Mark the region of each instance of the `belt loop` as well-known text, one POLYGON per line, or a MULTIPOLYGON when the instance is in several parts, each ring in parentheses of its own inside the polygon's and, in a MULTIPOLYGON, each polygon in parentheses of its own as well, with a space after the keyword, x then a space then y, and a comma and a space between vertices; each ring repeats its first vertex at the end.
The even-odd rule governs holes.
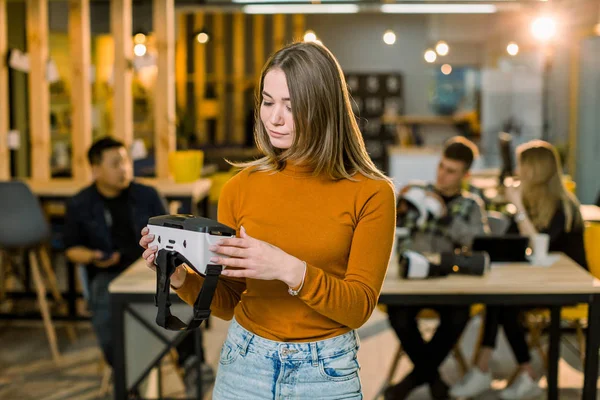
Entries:
POLYGON ((359 349, 360 347, 360 339, 358 333, 358 331, 357 330, 353 330, 354 335, 356 343, 356 348, 359 349))
POLYGON ((318 359, 317 344, 313 342, 310 343, 310 344, 312 359, 312 365, 316 367, 317 365, 318 367, 318 359))
POLYGON ((249 345, 254 335, 252 333, 248 332, 246 332, 244 336, 245 336, 244 339, 242 346, 240 349, 240 353, 242 356, 246 356, 249 345))

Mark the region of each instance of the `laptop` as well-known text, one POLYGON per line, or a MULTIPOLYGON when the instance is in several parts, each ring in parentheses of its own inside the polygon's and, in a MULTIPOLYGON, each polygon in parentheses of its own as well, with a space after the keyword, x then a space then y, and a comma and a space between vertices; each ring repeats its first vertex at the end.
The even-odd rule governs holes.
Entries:
POLYGON ((489 254, 491 262, 526 262, 527 250, 529 246, 529 238, 521 235, 510 234, 508 235, 494 235, 476 236, 473 241, 472 250, 475 251, 484 251, 489 254))

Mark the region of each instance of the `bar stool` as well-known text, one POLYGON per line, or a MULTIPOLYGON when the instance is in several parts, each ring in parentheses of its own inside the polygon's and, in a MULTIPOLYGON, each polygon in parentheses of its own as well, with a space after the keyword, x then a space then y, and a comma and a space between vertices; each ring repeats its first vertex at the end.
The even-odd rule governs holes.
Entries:
MULTIPOLYGON (((55 274, 51 266, 50 259, 45 245, 50 237, 50 229, 37 198, 23 182, 13 181, 15 182, 0 182, 0 223, 2 227, 0 231, 0 250, 6 255, 16 251, 25 251, 29 260, 32 276, 37 294, 37 298, 54 362, 58 362, 60 358, 55 330, 52 321, 46 294, 49 289, 56 303, 66 312, 66 304, 59 291, 55 274), (44 282, 44 277, 42 273, 43 270, 48 286, 44 282)), ((10 271, 11 262, 4 262, 0 267, 0 300, 5 295, 4 288, 4 278, 10 271)), ((75 340, 75 331, 73 326, 66 326, 69 339, 75 340)), ((6 261, 11 257, 2 257, 6 261)))

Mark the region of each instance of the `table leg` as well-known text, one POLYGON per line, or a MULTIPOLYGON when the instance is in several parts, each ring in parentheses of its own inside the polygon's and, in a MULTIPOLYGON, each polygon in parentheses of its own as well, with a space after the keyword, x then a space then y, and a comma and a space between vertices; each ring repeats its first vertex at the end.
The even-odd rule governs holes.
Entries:
POLYGON ((113 322, 113 370, 114 392, 114 400, 126 400, 128 396, 127 389, 125 355, 124 321, 125 315, 125 309, 124 304, 121 300, 118 295, 111 294, 111 307, 113 322))
POLYGON ((588 327, 586 341, 586 350, 584 368, 584 383, 582 399, 596 399, 597 393, 597 387, 600 341, 600 296, 592 294, 592 298, 589 304, 588 319, 588 327))
POLYGON ((548 391, 547 395, 549 400, 558 400, 559 396, 558 395, 559 390, 558 387, 558 367, 560 355, 560 336, 561 306, 552 306, 550 310, 551 312, 550 330, 549 334, 550 338, 548 357, 548 364, 547 379, 548 391))

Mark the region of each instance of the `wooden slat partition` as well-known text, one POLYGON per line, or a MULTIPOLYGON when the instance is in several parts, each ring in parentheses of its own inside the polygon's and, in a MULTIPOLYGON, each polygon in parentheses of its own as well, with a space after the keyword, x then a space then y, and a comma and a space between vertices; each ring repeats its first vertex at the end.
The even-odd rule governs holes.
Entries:
POLYGON ((133 49, 132 38, 132 0, 112 0, 111 5, 111 29, 114 41, 113 98, 113 130, 112 135, 116 138, 124 142, 129 149, 133 141, 133 108, 132 81, 133 77, 132 64, 133 49))
POLYGON ((245 118, 246 110, 244 105, 245 77, 245 15, 241 13, 236 13, 233 17, 233 64, 234 84, 233 111, 234 115, 233 136, 233 142, 236 144, 242 144, 245 140, 245 118))
POLYGON ((273 16, 273 42, 274 52, 280 49, 284 46, 285 42, 285 21, 286 15, 281 14, 277 14, 273 16))
POLYGON ((305 19, 306 21, 305 15, 301 14, 295 14, 293 17, 293 40, 296 41, 302 41, 303 39, 304 34, 305 30, 305 19))
POLYGON ((175 77, 174 55, 175 49, 174 14, 174 0, 153 0, 153 24, 156 37, 157 63, 158 68, 154 98, 155 138, 156 174, 157 178, 169 178, 168 157, 169 153, 176 150, 175 77))
POLYGON ((225 122, 226 124, 225 105, 225 77, 226 73, 225 68, 224 26, 224 15, 221 13, 215 13, 213 22, 214 36, 214 61, 216 80, 215 90, 218 103, 218 112, 215 143, 217 144, 221 144, 225 143, 226 139, 225 122))
MULTIPOLYGON (((196 112, 196 124, 195 128, 198 139, 201 144, 204 144, 208 142, 208 138, 206 128, 206 124, 205 111, 203 105, 205 96, 206 82, 206 44, 201 44, 194 37, 194 92, 196 112)), ((196 32, 204 28, 205 22, 205 17, 204 13, 196 13, 194 16, 194 28, 196 32)))
POLYGON ((254 73, 257 79, 259 78, 262 68, 266 60, 265 57, 265 44, 264 46, 265 31, 264 27, 265 21, 265 15, 254 15, 253 20, 253 41, 254 63, 254 73))
POLYGON ((8 48, 7 8, 7 0, 0 0, 0 60, 3 60, 0 63, 0 180, 5 180, 10 178, 10 154, 7 141, 9 128, 9 99, 8 76, 8 67, 6 62, 2 62, 6 59, 8 48))
POLYGON ((26 22, 27 34, 27 46, 29 55, 30 69, 28 76, 29 84, 29 126, 31 145, 31 175, 34 180, 49 180, 51 176, 50 165, 51 150, 50 145, 50 128, 49 119, 50 115, 49 86, 47 79, 48 45, 48 23, 47 0, 27 0, 26 22))
POLYGON ((188 39, 187 24, 187 14, 183 12, 177 13, 177 32, 175 73, 176 73, 176 89, 177 107, 182 110, 185 110, 187 103, 187 84, 188 80, 187 73, 187 46, 189 38, 188 39))
POLYGON ((75 180, 88 180, 92 177, 87 158, 87 152, 92 143, 91 98, 90 68, 91 64, 90 45, 90 11, 89 0, 69 0, 69 32, 70 56, 72 63, 72 79, 71 98, 73 128, 71 133, 72 149, 72 173, 75 180))

